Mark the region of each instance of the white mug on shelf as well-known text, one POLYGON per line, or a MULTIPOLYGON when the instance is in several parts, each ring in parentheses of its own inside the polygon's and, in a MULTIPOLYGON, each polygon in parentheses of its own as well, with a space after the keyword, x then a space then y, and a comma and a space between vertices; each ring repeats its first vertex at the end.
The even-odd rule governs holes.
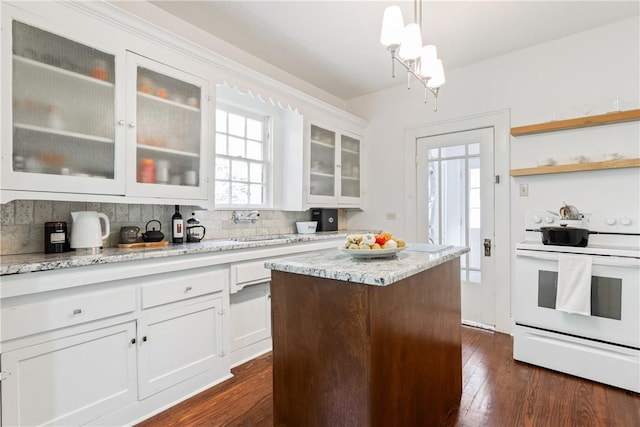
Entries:
POLYGON ((184 172, 184 185, 194 186, 197 185, 197 174, 195 170, 188 170, 184 172))

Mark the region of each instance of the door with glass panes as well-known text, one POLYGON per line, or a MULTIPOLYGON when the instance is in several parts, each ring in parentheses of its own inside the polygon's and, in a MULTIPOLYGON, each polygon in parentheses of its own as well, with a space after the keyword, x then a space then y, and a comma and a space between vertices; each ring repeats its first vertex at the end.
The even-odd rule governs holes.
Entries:
POLYGON ((494 148, 494 132, 492 127, 427 137, 417 138, 417 167, 418 217, 429 218, 425 229, 419 231, 419 240, 437 245, 468 246, 471 252, 461 256, 461 282, 462 320, 470 324, 495 325, 495 297, 493 244, 494 234, 494 148))

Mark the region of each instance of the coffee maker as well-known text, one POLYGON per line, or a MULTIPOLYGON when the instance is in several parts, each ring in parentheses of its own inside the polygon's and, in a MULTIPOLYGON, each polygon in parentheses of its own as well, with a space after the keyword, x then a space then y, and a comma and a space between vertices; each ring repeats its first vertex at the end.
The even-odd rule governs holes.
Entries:
POLYGON ((311 211, 312 221, 317 221, 318 225, 316 231, 338 231, 338 210, 333 208, 313 208, 311 211))

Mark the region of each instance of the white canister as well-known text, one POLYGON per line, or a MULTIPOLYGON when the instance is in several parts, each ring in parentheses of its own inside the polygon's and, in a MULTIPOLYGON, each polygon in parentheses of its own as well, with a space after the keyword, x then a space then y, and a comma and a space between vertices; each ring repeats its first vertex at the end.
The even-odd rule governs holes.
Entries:
POLYGON ((184 185, 194 186, 197 185, 197 174, 195 170, 189 170, 184 172, 184 182, 183 180, 184 185))
POLYGON ((169 181, 169 162, 166 160, 156 160, 156 183, 161 184, 167 184, 169 181))

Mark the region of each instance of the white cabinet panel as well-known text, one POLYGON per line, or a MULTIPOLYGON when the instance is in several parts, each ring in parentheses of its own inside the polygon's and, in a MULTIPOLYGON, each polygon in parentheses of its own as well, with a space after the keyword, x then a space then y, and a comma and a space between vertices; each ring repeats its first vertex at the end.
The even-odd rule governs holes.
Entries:
POLYGON ((122 324, 6 352, 1 355, 2 370, 7 376, 2 382, 2 424, 6 426, 29 425, 81 425, 117 409, 136 400, 136 383, 135 379, 136 351, 132 341, 135 336, 135 321, 122 324))
POLYGON ((135 298, 135 290, 131 288, 123 288, 97 292, 83 293, 76 295, 64 297, 58 297, 28 304, 20 304, 12 306, 5 302, 2 307, 2 340, 8 340, 59 328, 75 325, 109 317, 132 312, 136 309, 135 298))
POLYGON ((191 272, 187 274, 183 272, 165 274, 161 276, 162 278, 151 281, 142 285, 142 308, 145 309, 161 305, 221 291, 225 288, 228 276, 228 269, 223 269, 202 271, 198 273, 191 272))
POLYGON ((168 310, 157 311, 153 314, 145 314, 139 321, 138 336, 139 354, 139 382, 140 398, 144 398, 213 367, 217 359, 222 356, 222 298, 217 298, 212 300, 168 310))
POLYGON ((231 314, 230 318, 231 326, 231 351, 233 352, 271 337, 271 316, 270 283, 266 282, 258 285, 248 286, 240 292, 231 296, 231 314))

